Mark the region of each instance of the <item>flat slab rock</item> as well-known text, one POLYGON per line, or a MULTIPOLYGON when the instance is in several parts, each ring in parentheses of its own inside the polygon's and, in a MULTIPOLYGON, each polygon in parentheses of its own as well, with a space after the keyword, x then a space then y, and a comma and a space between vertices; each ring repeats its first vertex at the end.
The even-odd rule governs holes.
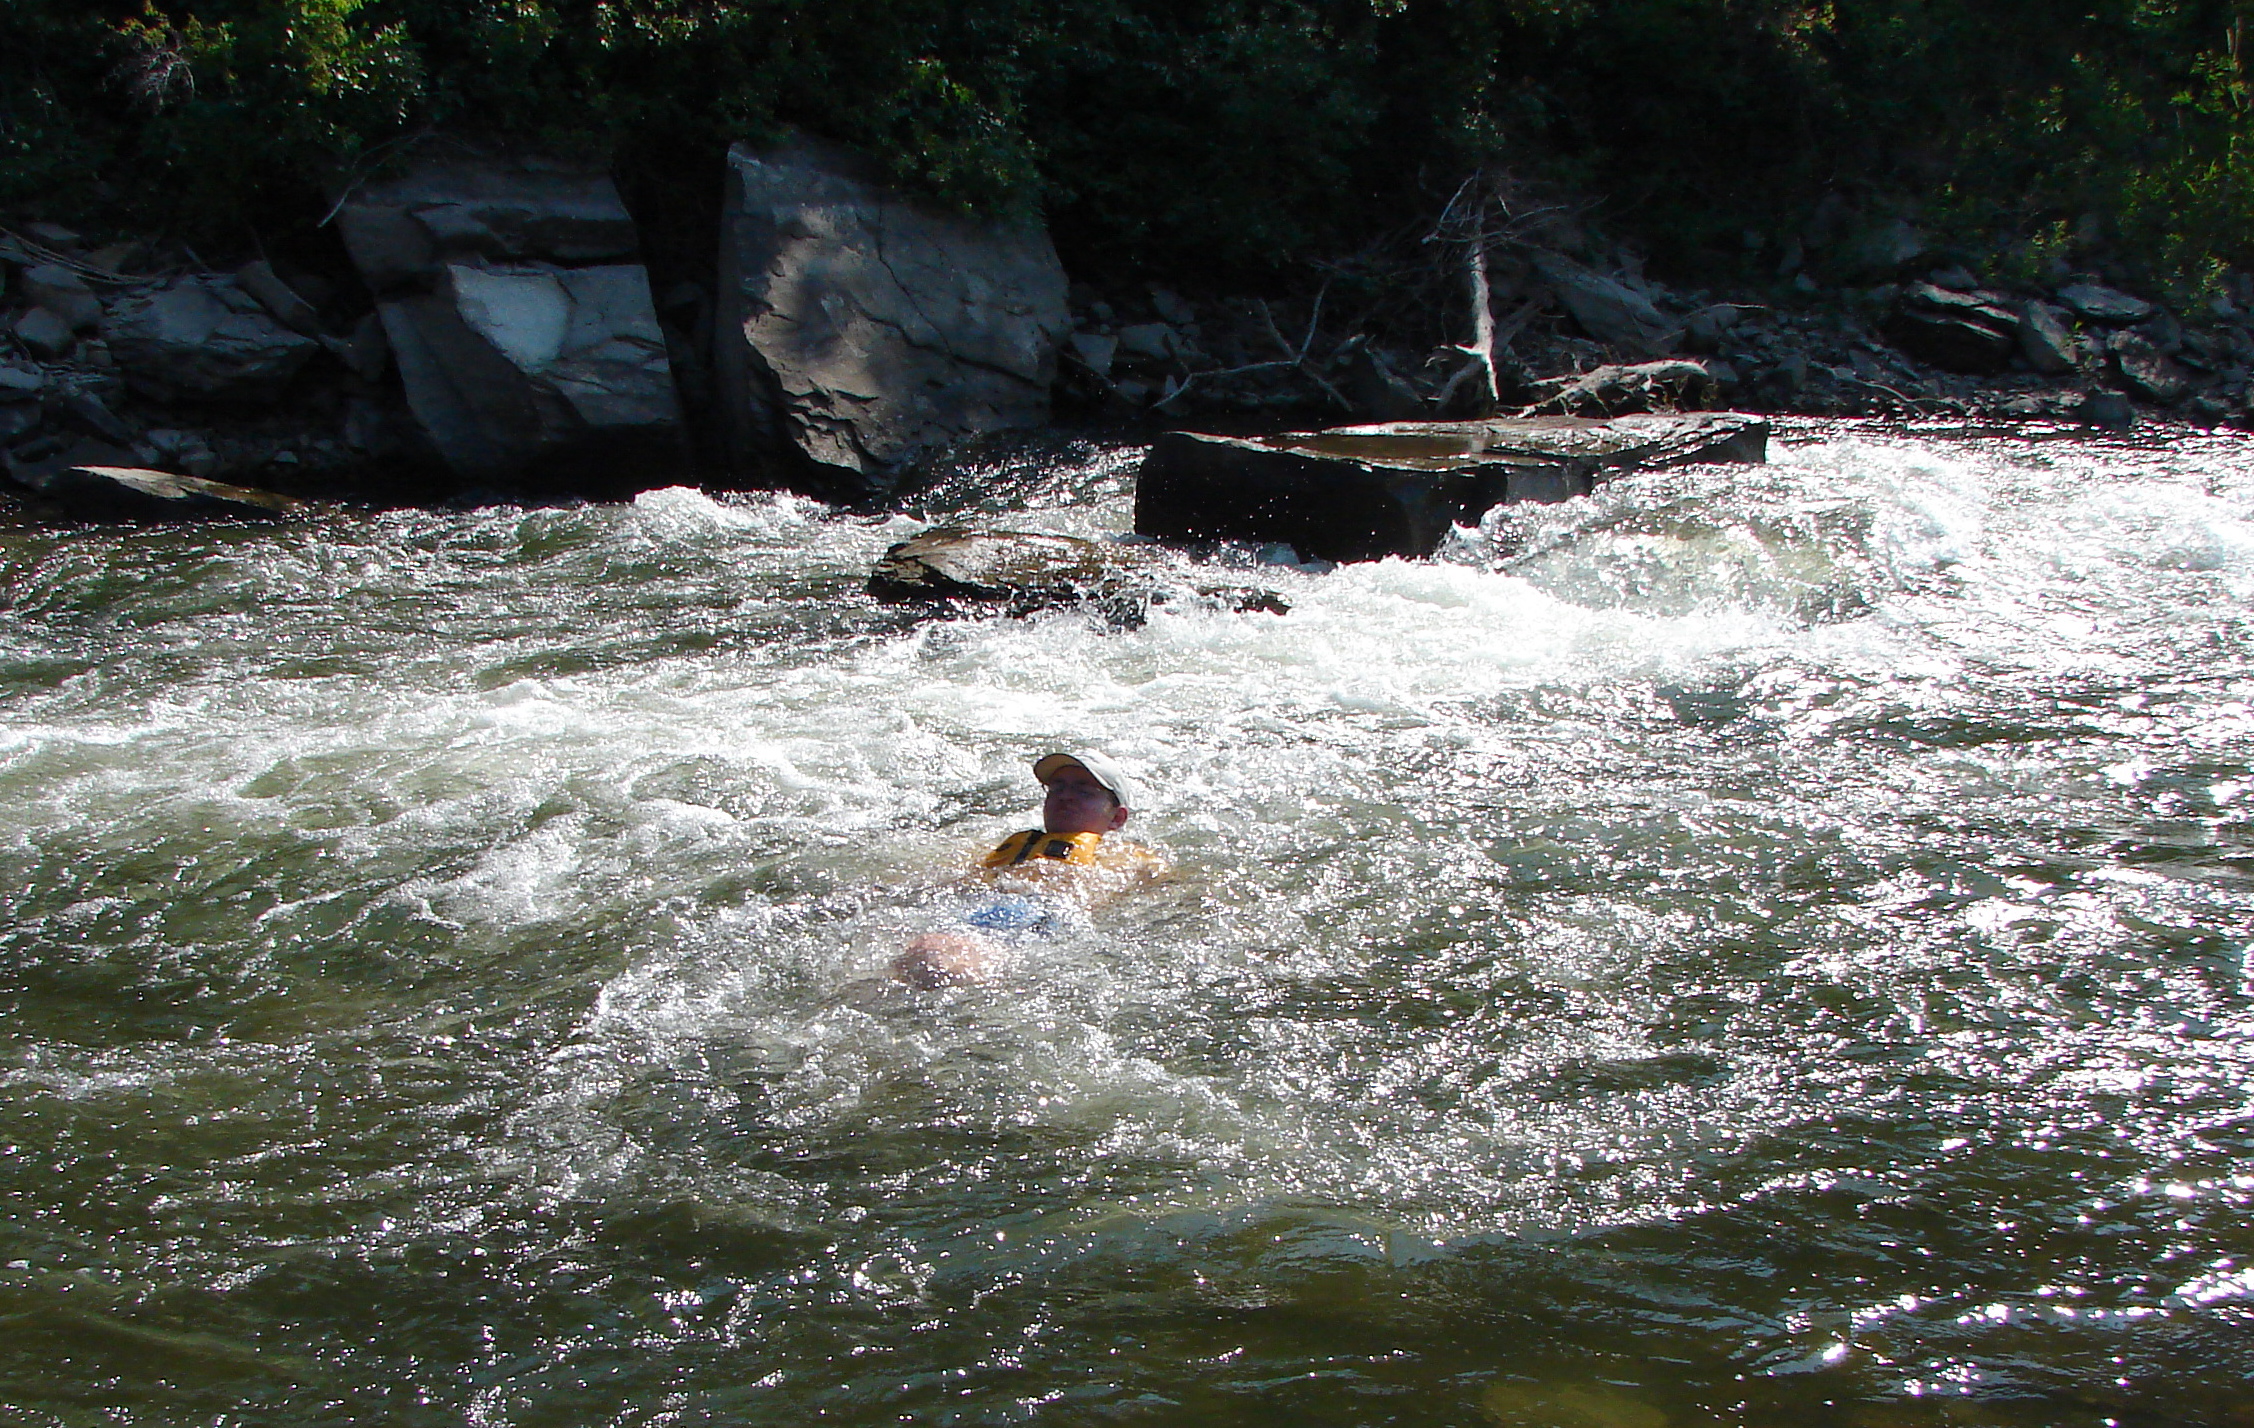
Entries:
POLYGON ((227 519, 273 520, 308 510, 307 503, 271 492, 145 468, 98 465, 67 465, 39 474, 28 484, 44 502, 58 508, 64 517, 75 520, 123 523, 227 519))
POLYGON ((875 598, 894 603, 922 603, 937 607, 984 606, 1021 615, 1049 607, 1091 605, 1124 624, 1140 624, 1149 606, 1183 594, 1214 601, 1231 610, 1285 613, 1288 607, 1272 592, 1218 582, 1192 581, 1185 591, 1178 568, 1167 554, 1148 546, 1119 545, 1052 534, 937 526, 890 547, 874 569, 867 589, 875 598))
POLYGON ((1462 422, 1404 422, 1247 438, 1174 431, 1159 438, 1139 470, 1134 530, 1167 541, 1289 542, 1303 557, 1340 561, 1430 555, 1454 525, 1475 523, 1490 507, 1514 501, 1554 501, 1589 493, 1597 483, 1626 472, 1708 462, 1763 463, 1771 426, 1757 417, 1727 413, 1647 414, 1599 420, 1557 416, 1462 422))

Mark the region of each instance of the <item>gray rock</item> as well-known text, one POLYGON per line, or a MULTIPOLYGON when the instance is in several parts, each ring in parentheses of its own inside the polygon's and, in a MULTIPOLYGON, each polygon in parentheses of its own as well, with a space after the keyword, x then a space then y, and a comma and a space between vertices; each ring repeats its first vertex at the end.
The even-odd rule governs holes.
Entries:
POLYGON ((74 344, 74 334, 68 321, 47 308, 35 306, 17 318, 11 329, 15 338, 34 355, 52 359, 66 356, 74 344))
POLYGON ((1196 323, 1196 314, 1193 306, 1177 294, 1165 288, 1152 288, 1151 293, 1153 309, 1161 320, 1177 327, 1187 327, 1196 323))
POLYGON ((1117 350, 1120 357, 1133 361, 1160 363, 1172 361, 1179 349, 1179 339, 1173 328, 1163 322, 1126 326, 1117 332, 1117 350))
POLYGON ((677 479, 687 457, 679 403, 644 269, 637 264, 565 269, 539 263, 498 268, 448 264, 438 292, 380 301, 379 314, 413 414, 450 468, 463 477, 485 482, 558 481, 608 492, 630 490, 650 478, 677 479))
POLYGON ((1726 337, 1742 318, 1743 310, 1734 304, 1716 303, 1701 308, 1691 314, 1685 323, 1682 345, 1691 352, 1714 353, 1720 350, 1726 337))
POLYGON ((2076 368, 2077 344, 2061 310, 2045 303, 2028 301, 2019 308, 2020 323, 2018 333, 2020 353, 2037 372, 2052 375, 2064 374, 2076 368))
POLYGON ((2151 303, 2111 288, 2089 283, 2079 283, 2060 288, 2057 293, 2059 301, 2083 318, 2108 324, 2125 325, 2145 321, 2155 310, 2151 303))
POLYGON ((1476 521, 1488 509, 1503 502, 1556 500, 1589 493, 1595 483, 1626 471, 1712 461, 1763 461, 1770 428, 1766 422, 1732 412, 1688 416, 1629 416, 1607 421, 1540 416, 1468 422, 1409 422, 1240 439, 1185 431, 1161 435, 1139 470, 1134 529, 1166 541, 1287 542, 1305 556, 1337 561, 1430 555, 1454 524, 1476 521))
POLYGON ((134 429, 121 420, 95 392, 76 389, 63 395, 55 405, 62 414, 87 433, 116 443, 128 443, 134 439, 134 429))
POLYGON ((347 336, 339 338, 324 334, 320 339, 324 347, 355 375, 369 383, 380 381, 391 364, 391 351, 380 313, 371 312, 358 319, 347 336))
POLYGON ((1865 229, 1840 245, 1837 261, 1846 276, 1891 276, 1925 254, 1928 246, 1924 237, 1909 221, 1896 219, 1865 229))
POLYGON ((347 399, 342 430, 343 441, 349 449, 377 456, 392 454, 398 443, 390 419, 381 403, 366 397, 353 397, 347 399))
POLYGON ((1907 284, 1885 323, 1886 334, 1899 347, 1919 359, 1954 372, 1987 373, 2003 370, 2018 344, 2019 317, 2002 299, 1982 292, 1960 292, 1928 283, 1907 284))
POLYGON ((2174 356, 2181 355, 2187 340, 2186 331, 2174 315, 2163 308, 2159 308, 2146 320, 2136 325, 2135 330, 2161 352, 2174 356))
POLYGON ((163 286, 131 290, 113 303, 104 327, 105 339, 132 387, 160 400, 197 399, 237 402, 273 402, 320 346, 313 340, 283 328, 229 277, 185 277, 163 286))
POLYGON ((82 235, 64 225, 48 221, 34 221, 23 225, 22 231, 36 241, 51 248, 69 251, 80 248, 83 242, 82 235))
POLYGON ((182 520, 237 519, 271 520, 307 510, 305 503, 269 492, 143 468, 90 464, 64 464, 31 476, 26 484, 69 520, 134 523, 182 520))
POLYGON ((2139 332, 2116 332, 2109 341, 2109 348, 2120 377, 2133 390, 2160 404, 2171 404, 2182 399, 2189 391, 2189 376, 2177 364, 2139 332))
POLYGON ((0 405, 0 443, 11 442, 29 432, 36 430, 42 424, 44 413, 37 402, 11 402, 0 405))
POLYGON ((66 321, 74 333, 89 333, 100 326, 103 316, 101 303, 82 277, 70 268, 57 264, 37 264, 23 270, 20 281, 25 295, 36 305, 47 309, 66 321))
POLYGON ((970 605, 1002 609, 1017 616, 1056 606, 1090 606, 1125 625, 1141 624, 1150 605, 1188 594, 1240 611, 1286 612, 1288 608, 1273 592, 1205 581, 1182 582, 1169 557, 1153 547, 1103 543, 1059 535, 935 526, 889 548, 872 573, 868 588, 873 597, 895 603, 922 603, 942 608, 970 605))
POLYGON ((530 259, 569 265, 616 263, 637 253, 635 226, 607 173, 536 157, 505 157, 462 147, 424 158, 400 176, 358 189, 338 211, 337 223, 363 279, 378 296, 432 289, 446 264, 478 259, 501 264, 530 259))
POLYGON ((2212 393, 2194 397, 2186 406, 2186 412, 2194 420, 2209 426, 2219 425, 2228 420, 2232 414, 2232 409, 2228 401, 2212 393))
POLYGON ((611 496, 682 476, 690 457, 679 393, 644 267, 629 260, 638 248, 635 227, 608 175, 582 166, 458 147, 425 158, 400 177, 360 190, 340 209, 339 222, 356 265, 378 299, 377 319, 328 344, 350 370, 372 382, 394 361, 408 404, 430 447, 453 472, 479 483, 560 487, 611 496))
POLYGON ((1598 417, 1654 411, 1700 410, 1713 406, 1719 395, 1719 383, 1704 363, 1680 359, 1667 359, 1643 364, 1601 366, 1577 377, 1553 379, 1536 385, 1554 389, 1527 409, 1526 415, 1553 414, 1598 417))
POLYGON ((242 267, 235 275, 239 286, 259 302, 269 314, 291 330, 307 336, 319 337, 324 329, 312 304, 279 277, 266 260, 260 259, 242 267))
POLYGON ((828 494, 863 500, 889 489, 902 465, 918 453, 962 438, 1046 421, 1059 344, 1069 328, 1066 278, 1045 231, 1031 223, 987 221, 934 209, 886 189, 850 154, 799 138, 769 152, 738 145, 729 152, 721 241, 722 288, 715 360, 719 399, 735 460, 747 470, 774 469, 828 494))
POLYGON ((2135 407, 2128 397, 2121 393, 2106 391, 2094 391, 2087 394, 2076 408, 2075 413, 2085 424, 2110 429, 2126 429, 2134 426, 2136 419, 2135 407))
POLYGON ((1656 357, 1671 351, 1681 336, 1681 328, 1664 316, 1648 298, 1619 282, 1555 253, 1537 250, 1532 260, 1536 274, 1554 291, 1563 306, 1590 337, 1639 356, 1656 357))
POLYGON ((45 373, 42 369, 21 367, 0 363, 0 403, 35 401, 47 385, 45 373))
POLYGON ((1069 342, 1072 355, 1089 371, 1099 378, 1108 378, 1120 344, 1117 337, 1077 330, 1070 335, 1069 342))

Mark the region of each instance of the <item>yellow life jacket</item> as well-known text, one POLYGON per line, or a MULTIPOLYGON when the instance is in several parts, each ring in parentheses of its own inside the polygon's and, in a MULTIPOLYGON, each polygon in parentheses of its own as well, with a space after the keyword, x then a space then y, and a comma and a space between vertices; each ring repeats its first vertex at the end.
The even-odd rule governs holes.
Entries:
POLYGON ((982 867, 993 869, 1050 861, 1080 866, 1094 866, 1098 863, 1097 853, 1105 835, 1099 833, 1050 833, 1037 828, 1011 835, 985 857, 982 867))

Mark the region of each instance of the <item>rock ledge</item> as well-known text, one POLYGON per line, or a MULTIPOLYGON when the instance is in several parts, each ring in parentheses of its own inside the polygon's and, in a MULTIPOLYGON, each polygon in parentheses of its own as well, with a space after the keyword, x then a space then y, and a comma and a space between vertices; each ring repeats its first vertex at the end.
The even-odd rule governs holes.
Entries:
POLYGON ((1635 416, 1599 420, 1559 417, 1507 418, 1469 422, 1401 422, 1247 438, 1174 431, 1159 438, 1138 473, 1135 531, 1169 541, 1288 542, 1304 556, 1336 561, 1430 555, 1455 523, 1474 523, 1491 506, 1516 501, 1554 501, 1588 493, 1595 484, 1623 472, 1705 462, 1764 462, 1770 425, 1737 412, 1635 416))

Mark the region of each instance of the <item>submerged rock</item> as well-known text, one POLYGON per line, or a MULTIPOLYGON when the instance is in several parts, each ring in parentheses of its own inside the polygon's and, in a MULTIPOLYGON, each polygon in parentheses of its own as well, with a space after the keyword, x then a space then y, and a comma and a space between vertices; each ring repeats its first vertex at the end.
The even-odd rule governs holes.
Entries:
POLYGON ((1770 424, 1739 413, 1630 416, 1604 421, 1554 416, 1451 423, 1396 423, 1248 438, 1169 432, 1155 443, 1139 472, 1134 529, 1166 541, 1287 542, 1305 556, 1338 561, 1430 555, 1455 524, 1472 523, 1497 503, 1555 500, 1588 493, 1596 483, 1623 472, 1711 461, 1764 462, 1770 424))
MULTIPOLYGON (((876 599, 947 607, 965 603, 1000 608, 1019 615, 1057 606, 1090 605, 1125 624, 1140 624, 1149 605, 1162 602, 1179 590, 1179 572, 1154 548, 1103 543, 1062 535, 938 526, 892 546, 876 566, 867 588, 876 599)), ((1284 613, 1288 607, 1271 591, 1193 581, 1189 592, 1234 610, 1284 613)))
POLYGON ((146 468, 89 464, 59 464, 43 470, 16 469, 12 474, 68 520, 129 523, 221 519, 272 520, 306 510, 306 503, 274 493, 146 468))

